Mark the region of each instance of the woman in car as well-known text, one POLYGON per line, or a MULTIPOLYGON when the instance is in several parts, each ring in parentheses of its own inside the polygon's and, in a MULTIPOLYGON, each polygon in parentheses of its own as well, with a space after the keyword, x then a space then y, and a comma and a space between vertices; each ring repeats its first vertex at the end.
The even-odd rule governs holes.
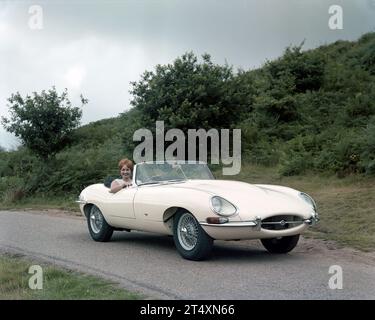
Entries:
POLYGON ((130 160, 125 158, 125 159, 120 160, 119 164, 118 164, 120 172, 122 179, 117 179, 113 180, 111 184, 110 191, 111 193, 115 193, 123 189, 124 188, 128 188, 132 186, 132 176, 134 163, 130 160))

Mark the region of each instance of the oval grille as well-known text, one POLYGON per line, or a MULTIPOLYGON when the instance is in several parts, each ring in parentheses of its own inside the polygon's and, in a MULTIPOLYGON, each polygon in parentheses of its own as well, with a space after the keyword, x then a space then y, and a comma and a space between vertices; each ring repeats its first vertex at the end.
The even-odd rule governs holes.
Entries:
POLYGON ((302 224, 303 223, 303 219, 301 217, 293 215, 280 215, 276 216, 273 216, 262 220, 262 221, 261 225, 263 229, 272 230, 283 230, 292 228, 302 224))

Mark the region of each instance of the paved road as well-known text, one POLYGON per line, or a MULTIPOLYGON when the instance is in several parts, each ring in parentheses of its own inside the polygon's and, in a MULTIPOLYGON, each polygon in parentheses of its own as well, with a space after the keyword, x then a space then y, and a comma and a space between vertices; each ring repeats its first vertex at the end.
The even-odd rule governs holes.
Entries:
POLYGON ((270 255, 256 241, 226 242, 216 241, 212 257, 209 261, 198 262, 188 261, 181 258, 176 251, 171 237, 138 232, 116 232, 111 243, 97 243, 91 240, 88 233, 86 223, 82 218, 21 212, 0 211, 0 250, 21 254, 69 268, 101 276, 115 281, 125 288, 143 293, 152 298, 171 299, 375 299, 375 255, 361 253, 348 249, 331 249, 322 241, 303 239, 294 251, 286 255, 270 255), (331 265, 340 265, 343 269, 343 290, 329 290, 328 283, 330 275, 328 271, 331 265))

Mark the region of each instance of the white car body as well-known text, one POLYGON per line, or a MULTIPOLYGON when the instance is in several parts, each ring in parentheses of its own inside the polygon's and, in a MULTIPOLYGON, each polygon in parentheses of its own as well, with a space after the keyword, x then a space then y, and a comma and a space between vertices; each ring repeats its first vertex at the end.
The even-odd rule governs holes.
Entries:
POLYGON ((109 225, 115 229, 135 230, 153 232, 168 235, 173 235, 173 224, 174 216, 180 209, 191 213, 206 233, 214 240, 228 240, 261 239, 291 236, 300 234, 319 220, 315 205, 306 201, 299 191, 286 187, 271 185, 251 184, 237 181, 208 179, 202 180, 190 179, 174 182, 163 181, 159 183, 146 185, 137 185, 137 171, 139 165, 135 165, 133 176, 133 187, 123 189, 113 195, 104 184, 95 184, 87 187, 81 192, 79 200, 81 213, 88 218, 90 206, 94 205, 98 207, 109 225), (221 217, 213 210, 211 198, 217 196, 234 205, 236 213, 222 219, 221 223, 210 223, 207 218, 221 217))

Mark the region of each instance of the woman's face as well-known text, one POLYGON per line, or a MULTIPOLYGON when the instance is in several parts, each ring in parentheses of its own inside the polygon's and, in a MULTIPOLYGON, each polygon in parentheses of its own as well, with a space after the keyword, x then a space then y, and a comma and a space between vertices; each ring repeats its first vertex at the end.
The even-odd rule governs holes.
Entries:
POLYGON ((123 179, 126 179, 131 178, 131 172, 130 168, 129 168, 125 165, 121 168, 120 173, 123 179))

